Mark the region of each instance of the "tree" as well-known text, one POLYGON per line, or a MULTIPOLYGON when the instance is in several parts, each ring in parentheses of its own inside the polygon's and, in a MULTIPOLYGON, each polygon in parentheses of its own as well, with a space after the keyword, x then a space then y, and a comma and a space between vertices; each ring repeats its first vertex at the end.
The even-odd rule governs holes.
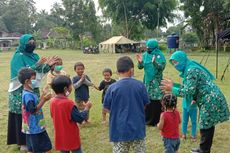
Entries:
POLYGON ((33 26, 33 30, 37 30, 35 31, 40 30, 47 29, 49 30, 59 25, 57 25, 57 24, 52 21, 52 16, 48 14, 45 10, 40 11, 36 16, 36 23, 34 27, 33 26))
POLYGON ((186 33, 182 35, 182 39, 185 43, 189 44, 193 44, 198 42, 198 38, 196 34, 197 33, 191 32, 187 33, 186 33))
POLYGON ((36 11, 35 6, 35 2, 32 0, 8 0, 10 1, 5 2, 4 9, 5 7, 4 12, 2 15, 2 19, 6 26, 9 32, 14 32, 25 33, 32 32, 32 28, 33 24, 35 21, 35 15, 36 11))
POLYGON ((229 16, 230 12, 230 10, 228 6, 229 0, 217 0, 219 1, 213 0, 181 0, 182 4, 183 2, 182 8, 185 12, 185 16, 191 19, 187 22, 195 29, 200 41, 202 46, 205 47, 209 45, 209 41, 211 37, 213 41, 213 45, 215 43, 216 33, 217 33, 223 28, 227 25, 226 22, 226 16, 229 16), (202 10, 199 9, 203 7, 204 9, 202 10))
POLYGON ((134 32, 138 32, 137 28, 138 29, 139 29, 143 27, 147 27, 149 29, 153 29, 157 27, 158 23, 159 23, 159 26, 164 26, 167 24, 166 21, 172 21, 173 17, 175 16, 172 12, 175 8, 177 4, 175 0, 169 0, 171 1, 165 0, 150 1, 148 0, 99 0, 99 3, 106 17, 110 18, 115 22, 118 24, 121 23, 125 32, 125 36, 128 37, 134 32), (159 11, 159 22, 158 20, 158 9, 159 11))
POLYGON ((80 39, 82 35, 85 35, 85 33, 91 33, 94 38, 97 38, 97 34, 99 33, 99 29, 98 27, 100 26, 97 19, 96 14, 94 3, 92 0, 79 0, 75 1, 71 0, 62 0, 62 6, 60 5, 55 5, 53 9, 52 8, 53 15, 54 13, 58 14, 59 18, 60 19, 64 21, 64 26, 70 29, 74 39, 80 39))

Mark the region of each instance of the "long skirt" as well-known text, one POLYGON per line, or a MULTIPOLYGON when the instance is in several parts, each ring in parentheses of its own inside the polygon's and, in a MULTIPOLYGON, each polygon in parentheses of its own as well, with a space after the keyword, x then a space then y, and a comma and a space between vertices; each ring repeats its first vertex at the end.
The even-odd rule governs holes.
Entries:
POLYGON ((13 113, 9 112, 8 121, 8 126, 7 141, 7 145, 15 144, 20 145, 26 145, 26 136, 25 134, 21 132, 22 122, 22 115, 20 114, 13 113))
POLYGON ((161 112, 162 112, 162 105, 160 100, 151 100, 151 101, 145 108, 145 115, 146 125, 156 126, 159 121, 161 112))

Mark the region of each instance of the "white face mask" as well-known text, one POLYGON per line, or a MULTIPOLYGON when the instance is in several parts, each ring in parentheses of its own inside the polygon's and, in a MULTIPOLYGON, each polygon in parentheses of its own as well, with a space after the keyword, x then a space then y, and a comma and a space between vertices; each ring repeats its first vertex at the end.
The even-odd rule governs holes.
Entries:
POLYGON ((67 97, 71 94, 70 93, 69 91, 66 91, 65 94, 67 97))

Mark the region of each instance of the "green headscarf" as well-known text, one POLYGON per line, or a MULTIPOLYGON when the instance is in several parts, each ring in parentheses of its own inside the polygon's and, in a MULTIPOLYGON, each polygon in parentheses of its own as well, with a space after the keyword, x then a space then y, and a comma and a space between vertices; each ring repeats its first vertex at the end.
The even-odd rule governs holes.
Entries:
POLYGON ((203 66, 195 61, 189 59, 184 51, 183 51, 177 50, 179 51, 174 52, 170 58, 170 60, 169 60, 172 65, 172 60, 174 60, 178 62, 179 63, 184 64, 184 68, 181 72, 180 77, 184 78, 186 75, 188 69, 193 67, 198 68, 203 71, 209 75, 211 80, 215 80, 215 78, 211 72, 203 66))
MULTIPOLYGON (((146 43, 146 45, 148 49, 143 55, 143 61, 146 65, 144 67, 145 73, 144 78, 145 82, 149 82, 148 83, 152 81, 158 71, 160 71, 152 62, 153 57, 155 57, 157 63, 165 63, 166 61, 164 56, 162 52, 158 47, 158 43, 157 40, 153 39, 149 39, 146 43)), ((162 69, 161 71, 163 71, 162 69)))
POLYGON ((11 79, 13 79, 18 76, 17 75, 19 70, 24 67, 28 67, 32 66, 38 62, 39 58, 38 54, 34 53, 29 53, 25 52, 25 47, 29 40, 33 39, 33 36, 29 34, 25 34, 20 37, 20 43, 16 50, 16 51, 13 56, 11 60, 11 67, 10 65, 11 71, 11 79))

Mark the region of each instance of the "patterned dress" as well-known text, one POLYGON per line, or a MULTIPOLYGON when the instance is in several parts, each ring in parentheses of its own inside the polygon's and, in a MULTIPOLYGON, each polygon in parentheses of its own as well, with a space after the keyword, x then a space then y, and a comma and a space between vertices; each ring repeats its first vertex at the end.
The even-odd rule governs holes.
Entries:
POLYGON ((211 79, 209 75, 200 69, 198 68, 193 67, 188 69, 186 74, 185 75, 184 79, 183 84, 180 89, 176 88, 173 88, 173 92, 174 94, 179 96, 186 97, 186 95, 191 95, 196 99, 196 103, 199 108, 200 112, 199 119, 199 125, 200 129, 208 129, 217 124, 225 121, 228 120, 230 115, 228 105, 224 96, 220 89, 217 86, 211 79))
POLYGON ((145 52, 142 56, 143 61, 142 63, 138 63, 138 67, 139 69, 143 69, 144 67, 144 77, 143 81, 147 89, 147 91, 151 100, 161 100, 162 98, 162 92, 159 87, 160 85, 160 83, 163 77, 163 71, 165 67, 166 63, 164 55, 159 51, 160 52, 156 52, 154 51, 150 54, 147 52, 145 52), (156 62, 152 62, 153 57, 154 58, 156 58, 156 62))

